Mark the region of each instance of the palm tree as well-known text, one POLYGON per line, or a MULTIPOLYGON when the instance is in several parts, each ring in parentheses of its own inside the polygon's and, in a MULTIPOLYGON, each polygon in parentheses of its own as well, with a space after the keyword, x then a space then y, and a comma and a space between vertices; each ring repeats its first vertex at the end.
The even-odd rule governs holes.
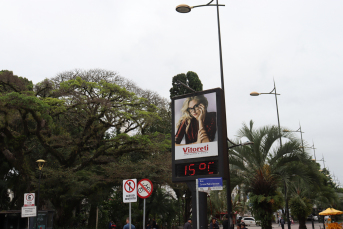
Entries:
POLYGON ((300 177, 296 176, 290 186, 290 206, 292 213, 298 218, 299 222, 299 229, 306 229, 306 220, 307 216, 311 214, 313 205, 326 207, 334 205, 337 201, 337 196, 333 187, 327 183, 328 178, 323 174, 318 171, 318 165, 310 161, 306 161, 305 163, 302 163, 301 167, 305 175, 300 177))
POLYGON ((235 180, 240 179, 245 189, 246 193, 249 193, 249 200, 255 217, 261 221, 262 229, 272 229, 271 221, 272 223, 273 212, 277 210, 283 202, 282 194, 278 191, 278 187, 282 187, 285 183, 287 184, 292 175, 292 171, 289 170, 289 166, 296 162, 308 160, 309 156, 300 148, 301 144, 299 140, 295 138, 289 133, 282 132, 275 126, 267 126, 257 129, 253 129, 253 121, 250 121, 250 125, 243 124, 243 126, 238 133, 238 137, 240 141, 246 139, 255 143, 249 146, 239 147, 229 151, 229 157, 233 178, 235 180), (281 136, 284 140, 284 143, 281 147, 278 143, 281 136))

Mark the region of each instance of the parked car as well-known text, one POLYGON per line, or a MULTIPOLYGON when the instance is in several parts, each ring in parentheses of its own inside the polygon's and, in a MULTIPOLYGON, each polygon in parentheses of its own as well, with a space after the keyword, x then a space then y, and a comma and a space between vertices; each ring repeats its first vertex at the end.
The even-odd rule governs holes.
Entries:
POLYGON ((312 219, 312 216, 314 221, 318 221, 318 216, 312 215, 314 216, 310 215, 307 217, 308 222, 309 221, 313 220, 312 219))
POLYGON ((242 224, 243 222, 247 225, 250 226, 254 225, 255 227, 256 223, 256 222, 254 218, 252 217, 243 217, 241 221, 242 224))

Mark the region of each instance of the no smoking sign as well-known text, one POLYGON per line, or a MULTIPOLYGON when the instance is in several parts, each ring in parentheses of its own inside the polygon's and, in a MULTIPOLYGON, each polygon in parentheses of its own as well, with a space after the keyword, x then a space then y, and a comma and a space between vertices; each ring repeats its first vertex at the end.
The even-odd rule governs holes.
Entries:
POLYGON ((137 202, 137 180, 135 179, 129 179, 127 180, 123 180, 123 201, 124 203, 137 202))

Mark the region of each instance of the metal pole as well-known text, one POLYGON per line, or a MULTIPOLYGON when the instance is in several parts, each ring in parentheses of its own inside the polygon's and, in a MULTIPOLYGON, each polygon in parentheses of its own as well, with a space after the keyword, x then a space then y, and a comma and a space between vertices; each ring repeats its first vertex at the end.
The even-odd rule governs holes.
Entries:
POLYGON ((145 213, 146 207, 146 199, 144 199, 143 210, 143 229, 145 229, 145 215, 146 211, 145 213))
POLYGON ((129 204, 129 229, 131 229, 131 201, 129 204))
POLYGON ((299 127, 301 135, 301 140, 303 152, 304 152, 304 147, 303 143, 302 132, 300 123, 299 122, 300 129, 299 127))
POLYGON ((280 122, 279 117, 278 105, 277 98, 277 93, 275 84, 275 80, 273 78, 274 84, 274 91, 276 104, 277 116, 278 124, 280 139, 280 146, 282 147, 281 132, 280 122))
MULTIPOLYGON (((219 48, 220 62, 221 82, 221 87, 224 93, 224 101, 225 117, 226 120, 226 109, 225 104, 226 106, 225 99, 225 90, 224 83, 223 64, 222 52, 221 35, 220 26, 219 11, 219 7, 218 0, 216 0, 217 16, 218 34, 219 48)), ((230 223, 229 228, 233 227, 232 226, 231 212, 232 212, 231 194, 230 179, 230 170, 229 161, 228 164, 228 170, 227 189, 227 210, 229 218, 230 219, 229 222, 230 223)))
POLYGON ((316 157, 315 150, 314 143, 313 141, 313 144, 314 156, 316 162, 316 157))
POLYGON ((98 207, 97 205, 96 214, 96 229, 98 229, 98 207))
POLYGON ((196 179, 196 206, 197 222, 197 229, 200 229, 200 225, 199 214, 199 199, 198 184, 198 179, 196 179))
POLYGON ((42 171, 40 169, 39 182, 38 193, 37 197, 37 201, 36 214, 36 228, 38 229, 38 214, 39 200, 40 188, 40 184, 42 171))
MULTIPOLYGON (((222 52, 221 37, 220 26, 219 13, 219 9, 218 0, 216 0, 217 14, 218 33, 219 45, 220 62, 221 79, 221 85, 224 92, 224 82, 223 67, 222 52)), ((224 95, 225 97, 225 92, 224 95)))
MULTIPOLYGON (((280 122, 279 117, 278 105, 277 98, 277 92, 275 82, 275 81, 273 78, 274 84, 274 91, 276 104, 277 114, 278 126, 280 138, 280 147, 282 147, 281 132, 280 122)), ((287 191, 286 180, 284 185, 285 195, 285 203, 286 207, 285 205, 286 214, 288 225, 288 229, 291 229, 289 217, 288 198, 287 200, 287 191)))

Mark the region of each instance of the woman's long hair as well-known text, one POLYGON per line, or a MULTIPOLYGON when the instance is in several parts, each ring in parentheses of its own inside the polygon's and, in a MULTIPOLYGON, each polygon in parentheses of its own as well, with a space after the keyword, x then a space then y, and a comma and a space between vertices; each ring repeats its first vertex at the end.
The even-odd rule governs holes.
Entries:
POLYGON ((206 97, 203 95, 197 95, 199 96, 194 96, 186 98, 181 109, 181 117, 178 122, 177 125, 177 130, 183 121, 185 121, 186 125, 186 133, 188 133, 189 125, 190 127, 191 119, 194 117, 187 111, 190 102, 193 100, 195 100, 199 105, 200 103, 204 105, 206 110, 207 110, 208 105, 208 101, 206 97))

